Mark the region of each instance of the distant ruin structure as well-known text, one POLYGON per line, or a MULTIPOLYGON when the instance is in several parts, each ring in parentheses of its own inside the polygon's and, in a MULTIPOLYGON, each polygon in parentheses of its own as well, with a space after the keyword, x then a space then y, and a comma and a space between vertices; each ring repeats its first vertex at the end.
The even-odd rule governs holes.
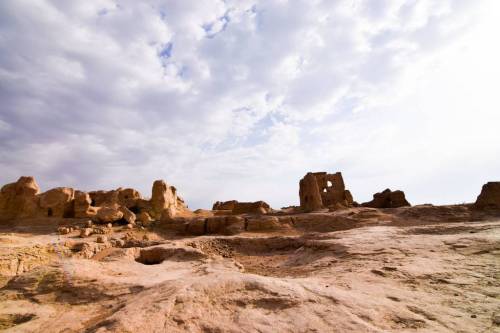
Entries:
POLYGON ((172 217, 177 214, 188 210, 182 198, 178 196, 175 187, 169 185, 162 180, 155 181, 152 188, 152 196, 150 200, 143 199, 141 195, 137 190, 129 188, 119 188, 115 190, 83 192, 66 187, 58 187, 41 193, 38 185, 33 177, 21 177, 18 181, 4 186, 0 189, 0 219, 7 220, 11 219, 51 217, 58 218, 91 218, 102 223, 114 222, 120 220, 133 224, 136 219, 136 214, 141 215, 144 221, 146 214, 153 219, 159 220, 164 215, 172 217))
POLYGON ((481 192, 476 201, 474 207, 478 209, 500 209, 500 182, 489 182, 484 184, 482 188, 481 192))
POLYGON ((404 191, 399 190, 391 191, 390 189, 385 189, 384 191, 373 194, 373 200, 360 204, 365 207, 378 208, 394 208, 410 206, 412 205, 406 200, 404 191))
POLYGON ((300 180, 299 187, 300 205, 303 210, 308 211, 312 211, 324 208, 335 208, 349 207, 354 205, 353 198, 349 190, 346 190, 343 178, 341 172, 337 172, 333 174, 329 174, 326 172, 309 172, 300 180))
POLYGON ((270 205, 263 201, 249 202, 240 202, 236 200, 232 200, 223 202, 218 201, 213 204, 213 211, 229 211, 233 214, 266 214, 272 211, 270 205))

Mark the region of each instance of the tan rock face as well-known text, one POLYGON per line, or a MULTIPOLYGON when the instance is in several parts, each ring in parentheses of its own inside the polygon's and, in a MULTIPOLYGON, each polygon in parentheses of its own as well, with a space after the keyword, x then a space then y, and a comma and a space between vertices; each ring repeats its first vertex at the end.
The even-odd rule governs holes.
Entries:
POLYGON ((307 211, 311 211, 323 208, 323 204, 319 188, 317 183, 316 178, 313 173, 308 173, 300 180, 299 187, 300 205, 303 209, 307 211))
POLYGON ((309 173, 299 182, 299 193, 301 208, 306 211, 312 211, 328 207, 336 209, 339 207, 349 207, 353 205, 354 201, 351 193, 345 189, 345 186, 342 175, 340 172, 333 174, 329 174, 325 172, 317 172, 315 173, 309 173))
POLYGON ((70 217, 74 216, 74 205, 73 201, 75 192, 72 188, 62 187, 58 187, 45 192, 39 195, 39 207, 40 215, 46 217, 70 217))
POLYGON ((158 180, 153 183, 151 200, 150 200, 152 208, 151 215, 155 218, 160 219, 164 210, 171 208, 169 207, 177 208, 177 198, 176 191, 175 187, 168 186, 166 182, 162 180, 158 180))
POLYGON ((118 194, 119 194, 117 190, 105 191, 99 190, 101 191, 93 191, 89 192, 89 195, 91 199, 91 205, 97 207, 99 207, 107 205, 117 204, 118 202, 118 194))
POLYGON ((98 222, 103 223, 112 223, 117 221, 123 218, 124 214, 123 213, 118 206, 112 206, 108 207, 102 207, 97 211, 96 218, 98 222))
POLYGON ((238 201, 234 200, 229 200, 231 201, 226 201, 224 202, 218 201, 213 204, 213 206, 212 210, 233 210, 238 201))
POLYGON ((410 206, 410 203, 406 200, 404 192, 399 190, 393 191, 387 189, 382 192, 377 193, 373 195, 373 201, 363 203, 362 206, 366 207, 379 208, 395 208, 407 206, 410 206))
POLYGON ((97 212, 97 208, 92 206, 91 205, 91 200, 89 194, 85 192, 76 190, 74 197, 74 218, 86 218, 95 216, 97 212))
POLYGON ((36 215, 38 200, 37 195, 41 190, 33 177, 20 177, 17 182, 8 184, 2 187, 0 191, 0 218, 7 219, 33 217, 36 215))
POLYGON ((474 207, 478 209, 486 209, 491 208, 496 209, 500 208, 500 182, 489 182, 483 186, 481 192, 476 201, 474 207))
POLYGON ((146 212, 142 212, 137 215, 137 220, 141 222, 142 222, 143 225, 147 225, 151 223, 152 221, 152 219, 150 215, 146 212))
POLYGON ((265 214, 267 213, 271 210, 270 205, 263 201, 258 201, 256 202, 236 202, 236 203, 233 208, 232 213, 235 214, 265 214))
POLYGON ((136 206, 137 204, 137 200, 142 199, 142 197, 140 193, 136 190, 131 188, 127 188, 125 189, 118 189, 118 203, 121 205, 126 207, 130 209, 131 208, 136 206))
POLYGON ((136 215, 132 212, 126 207, 124 206, 120 206, 119 209, 123 214, 123 219, 129 224, 135 224, 136 219, 136 215))

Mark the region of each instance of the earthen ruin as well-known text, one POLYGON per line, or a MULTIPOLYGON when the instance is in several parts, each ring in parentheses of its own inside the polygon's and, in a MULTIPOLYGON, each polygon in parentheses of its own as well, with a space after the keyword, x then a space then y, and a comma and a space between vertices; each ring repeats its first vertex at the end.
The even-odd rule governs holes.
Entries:
POLYGON ((365 207, 378 208, 396 208, 400 207, 411 206, 409 202, 406 200, 404 192, 400 190, 392 191, 389 188, 381 192, 373 194, 373 200, 364 203, 361 205, 365 207))
POLYGON ((160 219, 162 215, 174 216, 180 212, 187 211, 187 207, 182 198, 178 196, 175 187, 167 185, 162 179, 154 182, 152 190, 152 197, 148 200, 143 198, 137 190, 129 188, 106 191, 99 191, 85 192, 66 187, 59 187, 40 193, 40 188, 33 177, 21 177, 18 181, 3 186, 0 192, 0 218, 5 220, 12 219, 50 217, 59 218, 92 218, 95 222, 106 223, 122 220, 127 223, 133 224, 138 213, 143 220, 160 219))
POLYGON ((212 210, 216 211, 229 212, 233 214, 266 214, 272 211, 270 205, 263 201, 249 202, 239 202, 236 200, 229 200, 231 201, 222 202, 218 201, 213 204, 212 210))
POLYGON ((329 174, 325 172, 317 172, 313 173, 309 172, 300 181, 299 185, 300 207, 306 211, 312 211, 324 208, 345 208, 355 205, 353 198, 349 190, 346 190, 341 171, 334 174, 329 174))
POLYGON ((475 208, 480 209, 496 209, 500 208, 500 182, 489 182, 484 184, 480 193, 474 205, 475 208))

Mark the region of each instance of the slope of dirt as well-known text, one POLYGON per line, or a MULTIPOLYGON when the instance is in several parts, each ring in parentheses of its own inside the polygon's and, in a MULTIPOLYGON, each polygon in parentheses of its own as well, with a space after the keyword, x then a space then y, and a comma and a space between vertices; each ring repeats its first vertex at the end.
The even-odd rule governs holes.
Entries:
POLYGON ((360 209, 341 212, 295 215, 290 217, 295 232, 245 232, 232 236, 215 235, 175 237, 149 230, 129 230, 115 226, 104 243, 96 243, 97 236, 81 239, 77 232, 58 236, 54 230, 30 234, 28 229, 11 229, 0 234, 0 273, 4 282, 0 292, 0 328, 8 332, 398 332, 499 332, 500 325, 500 220, 494 217, 474 222, 463 208, 424 208, 413 209, 360 209))

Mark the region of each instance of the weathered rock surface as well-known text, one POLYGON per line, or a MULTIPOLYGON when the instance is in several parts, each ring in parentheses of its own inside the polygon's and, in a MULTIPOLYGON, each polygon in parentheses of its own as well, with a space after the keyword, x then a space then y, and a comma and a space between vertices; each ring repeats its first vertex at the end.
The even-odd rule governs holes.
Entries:
POLYGON ((97 211, 96 207, 91 206, 91 199, 89 194, 85 192, 76 190, 74 197, 74 218, 88 218, 92 217, 96 215, 97 211))
POLYGON ((132 212, 126 207, 124 206, 120 206, 119 209, 123 214, 123 219, 129 224, 130 224, 134 225, 136 220, 136 215, 132 212))
POLYGON ((97 207, 108 205, 118 204, 118 191, 116 190, 106 191, 100 190, 98 191, 92 191, 88 193, 91 199, 91 205, 97 207))
POLYGON ((27 227, 20 234, 14 229, 0 234, 0 328, 15 332, 302 332, 496 332, 499 325, 497 275, 500 235, 500 222, 494 212, 476 211, 484 220, 451 222, 451 216, 473 210, 468 204, 455 207, 403 207, 388 210, 362 207, 341 210, 273 216, 265 215, 212 217, 189 220, 177 218, 182 227, 188 226, 203 237, 182 237, 167 230, 147 233, 138 229, 115 227, 113 236, 96 233, 79 240, 72 235, 56 235, 53 228, 39 229, 33 234, 26 233, 48 219, 17 221, 27 227), (230 218, 242 229, 246 222, 248 230, 233 236, 221 235, 230 218))
POLYGON ((223 202, 218 201, 213 204, 213 211, 215 215, 221 216, 231 214, 266 214, 272 211, 271 207, 267 203, 263 201, 249 202, 239 202, 236 200, 231 200, 223 202))
POLYGON ((0 219, 4 220, 13 219, 43 217, 66 218, 93 218, 101 211, 100 216, 95 220, 104 222, 107 218, 116 219, 110 216, 106 217, 102 214, 109 214, 110 207, 120 210, 128 223, 135 224, 136 213, 146 213, 152 218, 160 219, 163 213, 174 217, 179 213, 187 215, 191 214, 184 202, 184 200, 177 195, 175 187, 169 186, 162 180, 156 181, 153 186, 153 195, 151 200, 145 200, 138 191, 129 188, 106 191, 98 191, 84 192, 65 187, 54 188, 40 194, 40 190, 33 177, 22 177, 16 182, 3 186, 0 192, 0 219), (101 210, 104 206, 108 209, 101 210))
POLYGON ((478 209, 486 209, 491 208, 496 209, 500 209, 500 182, 489 182, 482 186, 481 192, 477 198, 476 203, 475 201, 474 207, 478 209))
POLYGON ((95 217, 98 222, 101 223, 112 223, 121 220, 124 216, 123 212, 121 211, 119 206, 115 205, 116 206, 103 207, 99 208, 95 217))
POLYGON ((164 210, 171 208, 175 211, 175 208, 177 208, 177 198, 176 191, 175 187, 168 186, 166 182, 162 180, 157 180, 153 183, 152 192, 151 203, 152 209, 151 216, 157 219, 160 219, 164 210))
POLYGON ((74 217, 74 189, 65 187, 59 187, 50 190, 43 193, 39 195, 39 201, 40 215, 46 217, 74 217))
POLYGON ((265 214, 271 211, 271 207, 266 202, 262 201, 257 201, 255 202, 236 202, 232 210, 233 215, 234 214, 265 214))
POLYGON ((32 217, 36 215, 38 207, 38 199, 37 194, 40 194, 40 189, 34 178, 24 176, 19 178, 17 182, 4 185, 0 191, 0 219, 8 219, 32 217))
POLYGON ((218 201, 213 204, 213 206, 212 210, 228 210, 232 211, 237 203, 239 202, 235 200, 229 200, 231 201, 226 201, 224 202, 218 201))
POLYGON ((137 221, 141 222, 142 224, 146 226, 150 224, 153 221, 150 215, 146 212, 142 212, 137 215, 137 221))
POLYGON ((363 203, 362 206, 366 207, 379 208, 395 208, 407 206, 410 206, 410 203, 406 200, 404 192, 399 190, 393 191, 387 189, 382 192, 377 193, 373 195, 373 201, 363 203))

